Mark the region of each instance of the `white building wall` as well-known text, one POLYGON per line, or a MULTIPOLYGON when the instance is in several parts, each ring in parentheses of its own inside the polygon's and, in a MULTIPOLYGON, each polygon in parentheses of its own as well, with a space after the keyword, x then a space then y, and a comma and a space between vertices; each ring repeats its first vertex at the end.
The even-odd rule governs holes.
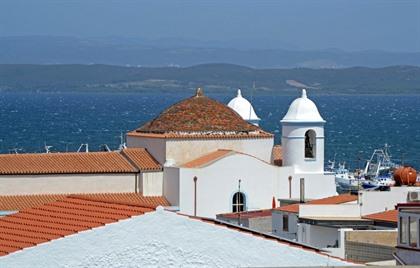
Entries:
POLYGON ((19 175, 11 176, 0 176, 0 195, 13 195, 36 194, 49 194, 72 193, 95 193, 118 192, 136 192, 136 178, 135 174, 71 174, 69 175, 27 175, 23 176, 19 175))
POLYGON ((319 205, 313 204, 315 205, 307 204, 303 204, 299 206, 299 218, 316 217, 353 217, 357 218, 360 217, 359 205, 356 203, 344 204, 339 204, 325 205, 317 204, 319 205))
POLYGON ((300 198, 300 178, 304 178, 304 189, 305 200, 312 199, 318 199, 327 197, 337 195, 335 180, 335 176, 331 174, 317 173, 300 173, 292 175, 292 198, 300 198))
POLYGON ((172 206, 179 206, 180 187, 179 175, 180 177, 180 171, 178 168, 174 167, 166 167, 164 168, 163 181, 163 194, 172 206))
POLYGON ((408 192, 416 191, 420 191, 420 187, 413 187, 404 186, 400 187, 391 187, 390 191, 363 191, 359 193, 359 198, 361 210, 361 214, 364 215, 380 212, 386 210, 393 210, 398 203, 403 203, 407 202, 408 192))
POLYGON ((310 124, 306 123, 282 123, 282 138, 283 160, 283 165, 288 166, 294 166, 297 173, 324 173, 324 132, 323 123, 314 123, 310 124), (305 133, 309 130, 314 130, 316 134, 316 148, 315 152, 316 156, 314 159, 305 159, 305 133))
POLYGON ((325 248, 329 246, 333 246, 339 243, 340 233, 338 228, 334 228, 315 225, 300 223, 298 226, 299 230, 298 231, 298 236, 299 242, 307 244, 319 248, 325 248))
POLYGON ((141 173, 140 175, 141 179, 142 193, 145 196, 162 196, 163 194, 163 172, 148 172, 146 173, 141 173))
POLYGON ((258 139, 196 139, 190 139, 180 140, 182 139, 167 140, 166 147, 166 159, 173 159, 177 165, 180 165, 204 155, 215 151, 219 149, 228 149, 248 154, 270 163, 271 158, 271 152, 274 145, 274 138, 260 138, 258 139))
POLYGON ((274 210, 273 209, 272 216, 272 223, 273 235, 283 238, 289 239, 292 240, 297 240, 298 224, 298 219, 297 214, 274 210), (287 215, 288 217, 288 231, 284 231, 283 228, 283 215, 287 215))
POLYGON ((165 139, 155 138, 150 138, 134 136, 127 135, 126 140, 127 138, 127 147, 129 147, 146 148, 151 155, 161 164, 163 165, 165 163, 166 157, 166 141, 165 139))
POLYGON ((194 186, 193 177, 197 175, 197 216, 210 217, 214 218, 216 214, 232 212, 232 200, 233 196, 238 190, 238 180, 241 179, 241 191, 246 195, 246 206, 247 210, 251 210, 271 208, 273 197, 278 198, 285 198, 288 194, 288 177, 292 168, 284 167, 282 168, 268 164, 253 157, 241 154, 235 154, 226 157, 208 166, 200 168, 180 168, 180 212, 186 214, 193 215, 194 211, 194 186))

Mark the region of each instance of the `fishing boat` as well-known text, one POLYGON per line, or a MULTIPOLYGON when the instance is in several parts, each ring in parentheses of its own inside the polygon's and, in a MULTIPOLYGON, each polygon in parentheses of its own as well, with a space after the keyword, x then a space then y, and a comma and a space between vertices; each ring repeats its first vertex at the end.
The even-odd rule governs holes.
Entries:
POLYGON ((362 174, 365 179, 362 184, 364 189, 375 189, 384 190, 396 184, 393 178, 393 171, 400 166, 392 161, 389 151, 389 147, 386 143, 383 149, 375 149, 371 157, 366 163, 364 170, 362 174))
POLYGON ((327 167, 327 171, 334 172, 336 185, 339 192, 357 191, 361 188, 362 182, 365 178, 355 175, 356 174, 350 172, 346 167, 345 162, 343 163, 339 163, 337 169, 335 166, 335 160, 331 161, 329 161, 329 166, 327 167))

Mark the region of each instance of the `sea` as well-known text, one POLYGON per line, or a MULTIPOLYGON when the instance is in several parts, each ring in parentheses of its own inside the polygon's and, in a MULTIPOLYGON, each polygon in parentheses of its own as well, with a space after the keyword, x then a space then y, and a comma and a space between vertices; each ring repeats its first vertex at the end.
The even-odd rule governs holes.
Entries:
MULTIPOLYGON (((118 148, 121 135, 140 126, 158 115, 162 110, 192 94, 184 93, 34 93, 0 93, 0 153, 16 152, 20 153, 45 152, 45 145, 51 146, 53 152, 77 151, 81 144, 89 144, 89 151, 97 151, 105 144, 112 149, 118 148)), ((344 162, 351 168, 360 168, 371 155, 374 149, 381 148, 388 143, 392 159, 396 162, 420 168, 420 95, 315 95, 309 97, 316 103, 321 114, 327 122, 325 126, 326 161, 334 159, 338 162, 344 162)), ((261 120, 260 127, 275 134, 276 143, 280 143, 281 135, 281 126, 280 121, 287 111, 289 105, 299 94, 295 96, 265 95, 256 95, 252 97, 252 103, 261 120)), ((224 103, 235 97, 229 94, 205 94, 224 103)))

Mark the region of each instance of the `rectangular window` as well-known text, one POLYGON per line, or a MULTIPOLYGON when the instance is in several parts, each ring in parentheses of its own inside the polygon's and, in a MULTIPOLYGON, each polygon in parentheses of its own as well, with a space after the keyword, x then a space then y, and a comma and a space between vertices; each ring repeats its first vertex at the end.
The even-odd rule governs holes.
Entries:
POLYGON ((283 230, 284 232, 288 232, 289 230, 289 219, 288 215, 283 215, 283 230))
POLYGON ((400 217, 399 235, 400 240, 400 244, 407 244, 408 232, 408 218, 406 217, 400 217))
POLYGON ((409 217, 409 245, 412 247, 417 247, 418 236, 418 232, 417 219, 412 217, 409 217))

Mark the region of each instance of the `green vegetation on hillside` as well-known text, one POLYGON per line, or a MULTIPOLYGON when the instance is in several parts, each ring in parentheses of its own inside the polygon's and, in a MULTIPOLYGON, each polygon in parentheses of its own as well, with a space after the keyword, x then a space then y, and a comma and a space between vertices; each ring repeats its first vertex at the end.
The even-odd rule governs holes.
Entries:
POLYGON ((223 64, 211 64, 199 65, 185 68, 169 67, 150 68, 142 67, 127 67, 104 65, 6 65, 0 65, 0 91, 73 92, 134 92, 175 91, 190 90, 198 86, 205 87, 207 91, 220 92, 237 88, 250 88, 256 82, 257 93, 284 94, 294 92, 296 87, 307 87, 320 94, 405 94, 420 93, 420 67, 408 66, 395 66, 380 68, 371 68, 359 67, 340 69, 309 69, 305 68, 285 69, 254 69, 237 65, 223 64))

